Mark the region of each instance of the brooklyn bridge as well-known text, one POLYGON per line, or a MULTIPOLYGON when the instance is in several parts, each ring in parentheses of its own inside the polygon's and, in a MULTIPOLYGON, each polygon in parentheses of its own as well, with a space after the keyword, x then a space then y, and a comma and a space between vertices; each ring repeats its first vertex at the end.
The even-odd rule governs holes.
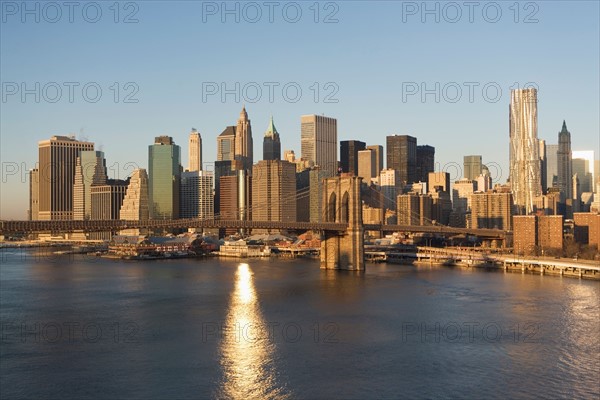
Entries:
POLYGON ((163 231, 192 228, 232 228, 250 232, 254 229, 281 231, 310 231, 319 232, 321 236, 321 264, 323 268, 359 270, 364 269, 364 231, 374 231, 382 234, 391 232, 420 233, 445 236, 466 235, 475 236, 482 240, 493 241, 504 246, 506 239, 510 232, 494 229, 475 229, 451 227, 443 225, 398 225, 362 223, 361 179, 356 177, 337 177, 324 179, 323 195, 324 213, 322 222, 279 221, 236 220, 216 218, 206 219, 191 219, 108 220, 65 220, 35 221, 0 221, 0 234, 5 236, 17 234, 87 232, 115 232, 131 229, 141 229, 151 231, 163 231))

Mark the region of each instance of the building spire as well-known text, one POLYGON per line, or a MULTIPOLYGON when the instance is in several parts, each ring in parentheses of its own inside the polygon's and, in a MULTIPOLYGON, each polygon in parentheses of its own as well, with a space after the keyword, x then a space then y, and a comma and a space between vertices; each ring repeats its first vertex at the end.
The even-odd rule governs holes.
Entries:
POLYGON ((273 116, 270 117, 270 122, 267 131, 265 132, 265 136, 273 137, 276 135, 278 135, 278 133, 274 125, 273 116))

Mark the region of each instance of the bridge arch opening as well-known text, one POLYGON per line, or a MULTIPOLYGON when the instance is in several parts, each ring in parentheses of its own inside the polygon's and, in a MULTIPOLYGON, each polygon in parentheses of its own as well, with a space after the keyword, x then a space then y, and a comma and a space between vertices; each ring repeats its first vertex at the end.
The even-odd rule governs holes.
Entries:
POLYGON ((345 191, 342 197, 341 203, 340 206, 340 222, 344 223, 348 223, 349 221, 349 196, 348 191, 345 191))
POLYGON ((336 222, 337 199, 335 192, 332 192, 329 198, 326 210, 327 210, 326 215, 326 221, 329 222, 336 222))

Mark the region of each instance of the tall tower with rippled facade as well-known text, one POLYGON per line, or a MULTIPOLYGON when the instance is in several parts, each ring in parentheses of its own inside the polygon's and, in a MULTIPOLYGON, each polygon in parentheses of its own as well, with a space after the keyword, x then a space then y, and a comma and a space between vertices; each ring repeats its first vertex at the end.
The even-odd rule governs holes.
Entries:
POLYGON ((511 189, 517 214, 528 214, 533 212, 534 198, 540 196, 542 192, 541 177, 541 165, 539 154, 539 144, 537 136, 537 89, 511 89, 511 100, 509 112, 510 153, 509 172, 511 189))

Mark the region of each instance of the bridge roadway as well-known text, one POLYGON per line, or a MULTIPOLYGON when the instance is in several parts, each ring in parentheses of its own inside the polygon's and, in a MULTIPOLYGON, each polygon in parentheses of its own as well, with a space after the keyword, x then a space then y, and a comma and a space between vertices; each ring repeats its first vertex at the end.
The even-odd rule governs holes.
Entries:
MULTIPOLYGON (((348 223, 319 222, 321 223, 306 222, 247 221, 218 219, 176 219, 174 220, 74 220, 30 221, 0 221, 0 234, 5 235, 18 233, 73 232, 81 231, 88 232, 115 231, 127 229, 150 229, 154 230, 182 228, 220 228, 253 229, 295 230, 336 231, 343 233, 348 229, 348 223)), ((390 232, 434 233, 441 234, 467 234, 489 239, 496 239, 503 240, 508 232, 492 229, 470 229, 449 227, 440 225, 425 226, 372 224, 364 224, 364 230, 390 232)))

